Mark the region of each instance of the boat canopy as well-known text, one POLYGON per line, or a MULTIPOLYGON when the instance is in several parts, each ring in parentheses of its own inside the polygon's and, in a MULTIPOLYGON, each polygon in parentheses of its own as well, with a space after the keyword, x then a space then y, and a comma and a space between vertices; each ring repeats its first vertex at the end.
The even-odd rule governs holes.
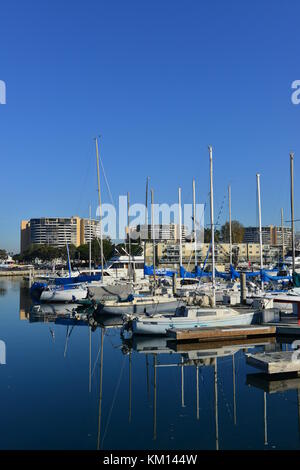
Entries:
MULTIPOLYGON (((176 272, 176 270, 169 270, 165 268, 158 268, 160 269, 155 269, 155 274, 158 276, 163 276, 172 277, 176 272)), ((144 265, 144 275, 154 276, 154 269, 153 265, 150 266, 144 265)))

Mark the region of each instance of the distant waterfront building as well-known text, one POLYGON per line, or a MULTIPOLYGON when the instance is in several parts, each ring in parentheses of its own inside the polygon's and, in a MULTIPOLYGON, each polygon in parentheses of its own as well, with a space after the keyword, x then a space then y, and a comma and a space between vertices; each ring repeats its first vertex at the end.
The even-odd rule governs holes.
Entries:
MULTIPOLYGON (((155 245, 156 263, 161 267, 179 268, 180 250, 179 243, 160 241, 155 245)), ((239 262, 256 263, 260 263, 260 247, 259 243, 241 243, 232 245, 233 257, 236 257, 239 262)), ((193 242, 182 242, 182 256, 183 266, 192 271, 195 264, 195 246, 193 242)), ((218 266, 218 269, 222 269, 222 266, 229 263, 230 244, 226 243, 217 243, 215 246, 215 260, 218 266)), ((268 244, 263 244, 263 262, 266 264, 278 262, 281 255, 281 247, 273 247, 268 244)), ((210 243, 197 243, 197 265, 202 266, 206 259, 208 263, 211 263, 210 243)), ((153 260, 153 243, 146 243, 146 264, 152 265, 153 260)))
POLYGON ((90 219, 82 218, 80 221, 80 244, 85 244, 96 238, 100 238, 100 225, 99 220, 90 219))
POLYGON ((66 245, 66 243, 75 245, 76 247, 82 244, 88 243, 90 240, 100 236, 100 232, 99 221, 95 220, 85 219, 75 216, 70 217, 50 217, 36 218, 21 221, 21 254, 32 244, 42 244, 60 247, 66 245))
MULTIPOLYGON (((281 227, 271 225, 269 226, 262 226, 262 243, 266 245, 277 246, 282 246, 282 231, 281 227)), ((243 243, 259 243, 259 227, 245 227, 243 243)), ((284 244, 286 248, 291 246, 291 227, 284 227, 284 244)))
MULTIPOLYGON (((154 224, 152 228, 152 224, 144 225, 138 225, 134 227, 130 227, 129 229, 132 239, 143 241, 144 240, 151 240, 155 239, 157 241, 179 241, 180 237, 180 229, 178 224, 170 223, 172 224, 154 224)), ((183 241, 187 238, 188 231, 187 227, 183 224, 181 228, 182 232, 182 239, 183 241)), ((126 233, 128 233, 128 226, 126 229, 126 233)))

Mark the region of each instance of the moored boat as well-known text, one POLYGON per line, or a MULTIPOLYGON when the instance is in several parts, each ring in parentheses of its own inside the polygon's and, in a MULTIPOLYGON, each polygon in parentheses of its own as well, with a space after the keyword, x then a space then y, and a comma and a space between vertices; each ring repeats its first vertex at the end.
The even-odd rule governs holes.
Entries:
POLYGON ((88 291, 86 287, 81 285, 63 285, 61 286, 45 286, 41 293, 39 300, 42 302, 74 302, 85 299, 88 295, 88 291))
POLYGON ((151 313, 166 312, 175 312, 176 309, 184 305, 184 302, 173 297, 161 296, 134 296, 130 295, 126 300, 116 301, 118 300, 108 300, 104 302, 99 304, 99 308, 98 312, 107 314, 116 315, 120 315, 127 314, 131 315, 138 314, 143 314, 146 312, 151 313))
POLYGON ((169 315, 159 314, 151 316, 145 315, 132 319, 132 330, 134 334, 153 335, 165 335, 169 329, 189 329, 198 327, 209 328, 229 326, 243 326, 258 323, 260 317, 260 313, 252 309, 242 309, 226 307, 205 308, 191 307, 185 307, 177 309, 175 315, 169 315))

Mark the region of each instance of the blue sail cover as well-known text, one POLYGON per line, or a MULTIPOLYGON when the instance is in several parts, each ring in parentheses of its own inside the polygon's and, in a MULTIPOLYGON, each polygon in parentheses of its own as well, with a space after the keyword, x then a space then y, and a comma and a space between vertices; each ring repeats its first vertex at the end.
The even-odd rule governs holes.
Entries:
MULTIPOLYGON (((267 273, 278 271, 275 269, 271 269, 273 270, 262 270, 254 272, 245 272, 246 278, 256 277, 260 276, 263 281, 265 282, 274 281, 291 280, 291 276, 276 276, 270 275, 267 273)), ((233 266, 231 264, 230 269, 231 276, 233 280, 239 278, 241 273, 235 270, 233 266)))
MULTIPOLYGON (((184 267, 182 265, 180 268, 180 277, 183 278, 195 278, 208 277, 212 277, 212 273, 210 272, 203 271, 198 265, 196 268, 196 272, 190 272, 186 271, 184 267)), ((231 275, 227 273, 220 272, 216 270, 215 271, 215 277, 221 278, 226 280, 230 280, 231 279, 231 275)))
POLYGON ((91 275, 85 274, 80 274, 80 275, 76 277, 62 278, 55 278, 54 282, 56 286, 57 285, 65 285, 72 284, 85 283, 89 283, 93 281, 100 281, 101 279, 101 273, 97 274, 93 274, 91 275))
MULTIPOLYGON (((163 276, 172 277, 176 271, 174 270, 168 270, 165 268, 160 268, 155 270, 155 274, 158 276, 163 276)), ((153 265, 150 266, 144 265, 144 275, 154 276, 154 270, 153 265)))
POLYGON ((289 281, 293 279, 292 276, 271 276, 267 273, 268 272, 263 270, 262 275, 262 279, 264 282, 275 281, 282 281, 286 280, 289 281))
POLYGON ((186 269, 182 266, 180 266, 180 269, 179 274, 180 278, 197 278, 201 276, 201 270, 198 266, 196 269, 196 272, 190 272, 186 271, 186 269))

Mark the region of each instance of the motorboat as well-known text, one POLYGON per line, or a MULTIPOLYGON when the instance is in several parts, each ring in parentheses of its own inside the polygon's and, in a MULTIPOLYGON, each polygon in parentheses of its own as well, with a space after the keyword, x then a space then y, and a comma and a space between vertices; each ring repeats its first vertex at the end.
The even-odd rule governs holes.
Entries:
POLYGON ((144 277, 144 255, 138 255, 129 257, 129 255, 116 255, 111 258, 105 265, 103 271, 103 277, 107 278, 111 277, 114 279, 124 279, 128 278, 128 275, 131 269, 137 279, 140 279, 144 277))
POLYGON ((229 326, 244 326, 258 323, 260 318, 260 312, 243 307, 236 307, 234 308, 221 306, 213 308, 209 307, 205 308, 199 307, 182 307, 177 309, 174 315, 158 314, 152 315, 148 313, 132 319, 131 324, 133 334, 154 335, 165 335, 169 329, 174 329, 211 328, 229 326))

